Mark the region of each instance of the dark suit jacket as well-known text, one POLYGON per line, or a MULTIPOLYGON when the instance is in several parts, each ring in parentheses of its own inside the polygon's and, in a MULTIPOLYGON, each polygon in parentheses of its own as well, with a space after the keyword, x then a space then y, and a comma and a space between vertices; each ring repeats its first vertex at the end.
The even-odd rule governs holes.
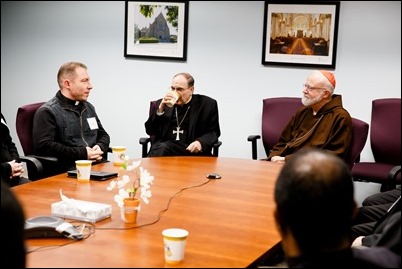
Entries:
MULTIPOLYGON (((189 117, 190 121, 189 128, 189 137, 191 141, 198 140, 202 146, 203 152, 208 153, 212 151, 213 144, 217 142, 220 135, 221 134, 219 122, 219 117, 217 101, 205 95, 192 94, 191 107, 189 117)), ((165 109, 165 113, 161 116, 157 116, 156 112, 162 99, 157 100, 156 109, 152 111, 148 119, 145 123, 146 134, 155 137, 153 142, 162 141, 166 141, 167 133, 169 129, 169 125, 174 112, 174 107, 165 109)))
POLYGON ((371 248, 354 248, 323 253, 318 253, 305 257, 305 256, 295 258, 287 259, 287 263, 290 268, 399 268, 401 263, 401 256, 394 253, 384 247, 373 247, 371 248))
POLYGON ((379 220, 377 222, 373 233, 364 237, 362 240, 362 245, 370 247, 375 246, 383 246, 391 250, 397 254, 401 254, 401 195, 386 214, 379 220))
POLYGON ((1 181, 1 209, 2 229, 4 229, 1 242, 3 246, 1 253, 0 263, 3 268, 25 268, 26 264, 26 252, 24 234, 25 215, 22 206, 12 190, 8 185, 1 181))
POLYGON ((14 182, 18 182, 18 179, 11 180, 10 177, 12 174, 12 169, 8 162, 13 160, 20 161, 20 157, 17 149, 14 143, 10 134, 10 130, 6 124, 7 123, 2 113, 1 118, 4 122, 2 122, 0 127, 1 131, 1 149, 0 153, 1 167, 1 179, 10 184, 14 182))

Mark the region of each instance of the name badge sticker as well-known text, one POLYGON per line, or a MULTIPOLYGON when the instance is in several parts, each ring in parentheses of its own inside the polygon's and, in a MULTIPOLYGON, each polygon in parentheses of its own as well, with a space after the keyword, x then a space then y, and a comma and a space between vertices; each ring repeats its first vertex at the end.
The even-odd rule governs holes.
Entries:
POLYGON ((87 120, 91 130, 95 130, 99 128, 98 127, 97 122, 95 117, 91 117, 93 118, 88 118, 87 120))

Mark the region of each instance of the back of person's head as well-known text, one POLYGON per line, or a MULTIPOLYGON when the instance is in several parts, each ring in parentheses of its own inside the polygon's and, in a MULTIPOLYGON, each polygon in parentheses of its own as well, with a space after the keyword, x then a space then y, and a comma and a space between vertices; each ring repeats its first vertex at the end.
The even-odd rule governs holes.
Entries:
POLYGON ((354 192, 352 179, 348 167, 343 160, 328 152, 310 148, 300 150, 295 156, 285 163, 278 177, 275 188, 275 200, 277 208, 275 214, 282 236, 293 236, 302 254, 314 253, 321 251, 332 250, 349 241, 349 233, 356 206, 354 199, 354 192))
POLYGON ((25 268, 26 262, 26 255, 24 231, 25 217, 22 207, 18 200, 12 191, 2 179, 1 186, 1 211, 2 227, 4 230, 4 234, 2 238, 2 242, 3 248, 1 252, 1 262, 2 268, 25 268))

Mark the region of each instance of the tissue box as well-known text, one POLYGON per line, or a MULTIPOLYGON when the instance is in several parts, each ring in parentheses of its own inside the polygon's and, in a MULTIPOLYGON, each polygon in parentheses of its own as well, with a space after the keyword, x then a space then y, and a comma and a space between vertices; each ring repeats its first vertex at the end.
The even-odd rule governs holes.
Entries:
POLYGON ((111 205, 79 200, 71 199, 68 201, 62 201, 51 204, 51 214, 58 217, 65 218, 73 219, 86 222, 94 223, 107 218, 111 217, 112 209, 111 205))

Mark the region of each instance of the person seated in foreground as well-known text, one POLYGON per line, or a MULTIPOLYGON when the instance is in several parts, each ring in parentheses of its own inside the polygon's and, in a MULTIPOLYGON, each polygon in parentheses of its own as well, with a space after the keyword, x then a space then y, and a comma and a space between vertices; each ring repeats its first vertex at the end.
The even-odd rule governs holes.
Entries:
POLYGON ((268 156, 267 160, 275 162, 285 162, 296 152, 300 149, 306 147, 314 147, 328 151, 341 158, 346 160, 347 155, 352 136, 352 120, 350 114, 342 105, 341 95, 334 94, 334 90, 336 85, 336 80, 333 73, 323 70, 314 70, 307 78, 303 86, 302 107, 298 109, 282 132, 279 141, 273 148, 268 156))
POLYGON ((2 229, 4 229, 4 233, 2 239, 3 248, 1 252, 1 268, 26 268, 26 250, 24 229, 25 221, 25 214, 22 205, 13 192, 13 188, 11 188, 1 180, 1 209, 2 229))
POLYGON ((288 267, 353 268, 371 268, 400 267, 401 257, 384 247, 358 248, 351 248, 350 230, 357 208, 354 198, 354 186, 348 166, 343 160, 333 154, 322 150, 310 148, 301 150, 285 163, 278 177, 275 187, 274 194, 276 206, 274 214, 282 240, 282 245, 288 267))
POLYGON ((401 187, 399 186, 395 189, 373 194, 367 197, 363 202, 354 221, 352 228, 352 246, 357 247, 361 246, 370 247, 374 245, 379 245, 384 246, 391 250, 397 254, 401 254, 401 187))
POLYGON ((217 142, 221 133, 219 122, 218 105, 216 100, 204 95, 194 94, 195 80, 189 73, 179 73, 173 77, 169 92, 162 98, 157 101, 156 111, 152 111, 145 124, 146 133, 155 138, 148 153, 148 157, 165 156, 212 156, 212 152, 213 144, 217 142), (175 95, 179 96, 177 100, 173 105, 171 102, 175 95))
POLYGON ((23 176, 24 169, 20 160, 20 156, 11 136, 10 131, 6 122, 5 117, 1 114, 1 161, 1 179, 7 184, 11 187, 31 182, 32 181, 23 176))

